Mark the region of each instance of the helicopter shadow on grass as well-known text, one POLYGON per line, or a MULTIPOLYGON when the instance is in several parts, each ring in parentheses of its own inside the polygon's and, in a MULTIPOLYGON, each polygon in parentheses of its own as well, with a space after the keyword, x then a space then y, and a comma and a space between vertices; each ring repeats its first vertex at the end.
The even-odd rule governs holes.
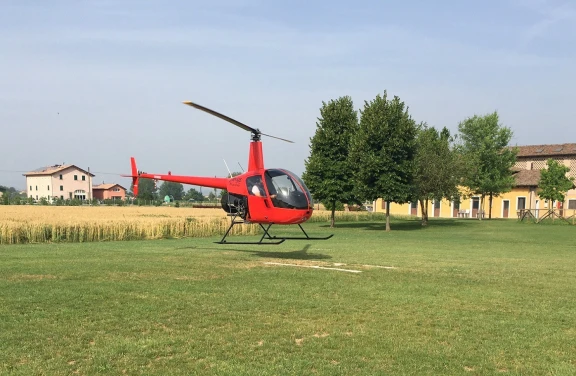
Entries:
POLYGON ((289 259, 302 260, 312 260, 331 259, 332 256, 316 253, 309 253, 308 251, 311 245, 307 243, 302 249, 293 251, 283 252, 257 251, 259 250, 240 250, 238 249, 234 251, 249 253, 253 254, 253 256, 267 258, 289 259))
MULTIPOLYGON (((405 220, 398 222, 391 220, 391 231, 413 231, 424 230, 428 228, 439 227, 443 228, 467 226, 471 225, 475 222, 470 220, 446 219, 436 219, 430 218, 427 226, 422 226, 422 225, 420 220, 405 220)), ((381 231, 385 231, 386 227, 385 221, 379 222, 350 222, 340 223, 336 222, 334 229, 342 228, 343 229, 357 229, 381 231)), ((325 228, 330 228, 330 224, 318 226, 325 228)))
MULTIPOLYGON (((251 249, 245 249, 217 247, 198 247, 204 250, 223 250, 237 252, 248 253, 255 257, 284 259, 305 260, 314 260, 331 259, 332 256, 316 253, 309 253, 310 244, 306 244, 302 249, 291 251, 263 251, 251 249)), ((193 249, 197 247, 192 246, 190 247, 181 247, 176 249, 193 249)), ((264 245, 259 245, 256 247, 261 247, 264 245)))

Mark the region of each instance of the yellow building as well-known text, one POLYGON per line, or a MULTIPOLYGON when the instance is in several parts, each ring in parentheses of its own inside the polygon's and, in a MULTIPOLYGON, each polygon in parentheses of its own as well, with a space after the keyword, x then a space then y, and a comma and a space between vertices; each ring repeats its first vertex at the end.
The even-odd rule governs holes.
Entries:
MULTIPOLYGON (((545 168, 547 159, 553 159, 570 168, 567 176, 576 178, 576 143, 574 144, 539 145, 522 146, 518 147, 517 161, 514 167, 515 184, 513 190, 498 197, 494 197, 492 203, 492 218, 518 218, 519 211, 523 209, 531 209, 539 217, 544 214, 543 209, 549 209, 549 203, 538 196, 538 183, 540 179, 540 170, 545 168)), ((484 217, 488 217, 489 201, 486 196, 483 208, 480 207, 480 196, 468 195, 462 190, 463 195, 458 202, 443 200, 439 202, 429 202, 428 213, 429 218, 439 217, 446 218, 477 218, 480 213, 484 212, 484 217)), ((394 215, 415 216, 422 216, 419 202, 404 204, 390 203, 390 213, 394 215)), ((567 192, 565 202, 557 204, 563 209, 564 216, 570 216, 576 213, 576 188, 567 192)), ((385 212, 385 202, 379 199, 374 202, 374 212, 385 212)))

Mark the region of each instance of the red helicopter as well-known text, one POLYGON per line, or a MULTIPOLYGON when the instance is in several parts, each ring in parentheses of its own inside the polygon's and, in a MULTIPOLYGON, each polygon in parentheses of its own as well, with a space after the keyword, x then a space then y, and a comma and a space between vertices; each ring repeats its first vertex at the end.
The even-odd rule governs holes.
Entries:
POLYGON ((313 211, 313 201, 310 193, 305 184, 296 174, 284 169, 265 169, 262 148, 261 135, 266 136, 293 143, 291 141, 262 133, 260 131, 210 109, 189 101, 183 103, 222 119, 247 131, 251 132, 251 137, 248 166, 248 171, 238 176, 227 178, 186 176, 167 174, 151 174, 137 170, 135 159, 131 158, 131 175, 121 175, 132 178, 134 196, 138 195, 138 182, 139 178, 167 181, 220 189, 224 189, 228 192, 223 195, 221 201, 222 207, 232 218, 231 224, 218 244, 279 244, 288 239, 303 240, 325 240, 331 238, 334 234, 324 237, 309 237, 300 224, 311 218, 313 211), (230 242, 226 240, 233 226, 241 223, 257 223, 263 229, 264 233, 258 242, 230 242), (297 224, 305 236, 299 237, 278 237, 270 235, 269 230, 273 224, 284 225, 297 224))

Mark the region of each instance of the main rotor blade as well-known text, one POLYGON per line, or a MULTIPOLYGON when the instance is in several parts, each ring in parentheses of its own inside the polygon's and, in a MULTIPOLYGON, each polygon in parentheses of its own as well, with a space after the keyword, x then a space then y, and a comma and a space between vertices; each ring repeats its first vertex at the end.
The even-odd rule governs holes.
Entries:
POLYGON ((205 112, 222 119, 239 127, 245 130, 250 132, 259 134, 260 132, 257 130, 227 116, 197 104, 190 101, 184 101, 183 103, 205 112))
POLYGON ((270 135, 261 133, 260 131, 229 117, 220 113, 200 105, 190 101, 184 101, 183 103, 190 106, 205 112, 222 119, 256 135, 262 135, 280 140, 291 143, 295 143, 289 140, 270 135))
POLYGON ((261 133, 261 135, 262 135, 273 138, 287 142, 292 143, 293 143, 295 142, 285 139, 274 136, 272 136, 267 134, 261 133))

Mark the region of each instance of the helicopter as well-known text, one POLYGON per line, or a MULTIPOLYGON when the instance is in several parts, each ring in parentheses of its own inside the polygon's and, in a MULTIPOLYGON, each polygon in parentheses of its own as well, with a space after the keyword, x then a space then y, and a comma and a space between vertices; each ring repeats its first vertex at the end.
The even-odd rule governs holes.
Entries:
POLYGON ((183 103, 226 121, 246 131, 251 132, 248 166, 248 170, 240 175, 225 178, 217 177, 206 177, 165 174, 151 174, 137 170, 135 158, 131 156, 131 175, 121 175, 132 179, 134 197, 138 195, 138 180, 142 178, 189 184, 199 186, 226 190, 221 199, 221 206, 231 218, 231 223, 221 240, 216 244, 280 244, 287 240, 326 240, 331 238, 334 234, 324 237, 310 237, 300 225, 312 217, 313 209, 313 199, 306 185, 296 174, 282 168, 265 169, 261 136, 265 136, 292 143, 292 141, 269 135, 220 113, 190 101, 184 101, 183 103), (243 223, 256 223, 263 229, 263 234, 259 241, 251 242, 228 241, 227 237, 234 226, 243 223), (278 237, 270 235, 270 228, 274 225, 294 225, 298 225, 304 236, 294 237, 278 237))

